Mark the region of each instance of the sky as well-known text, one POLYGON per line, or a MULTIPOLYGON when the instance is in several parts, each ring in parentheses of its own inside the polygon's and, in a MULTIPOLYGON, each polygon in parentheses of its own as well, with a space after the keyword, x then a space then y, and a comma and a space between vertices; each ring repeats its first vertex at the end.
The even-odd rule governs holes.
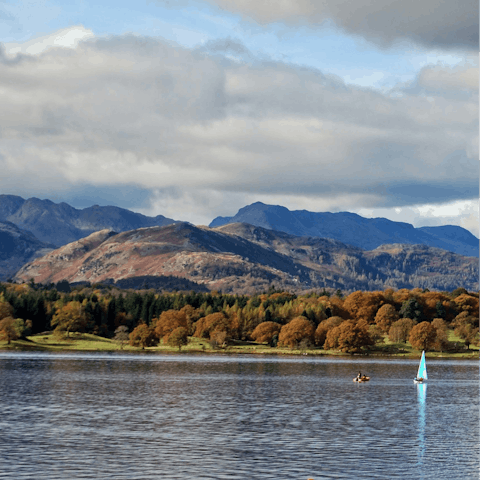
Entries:
POLYGON ((478 126, 478 0, 455 2, 436 0, 317 0, 96 1, 0 0, 0 193, 62 201, 80 209, 92 205, 115 205, 149 215, 157 215, 207 225, 217 216, 232 216, 241 208, 256 201, 317 212, 351 211, 367 217, 380 217, 411 223, 415 226, 460 225, 478 236, 479 171, 478 126))

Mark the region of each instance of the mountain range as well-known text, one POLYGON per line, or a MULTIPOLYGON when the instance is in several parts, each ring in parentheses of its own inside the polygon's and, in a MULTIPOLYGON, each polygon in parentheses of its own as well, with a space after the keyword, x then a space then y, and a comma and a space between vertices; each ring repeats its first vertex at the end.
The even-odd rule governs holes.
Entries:
POLYGON ((146 278, 177 277, 189 282, 190 290, 198 288, 236 293, 251 293, 268 289, 271 285, 291 291, 301 291, 309 289, 374 290, 388 288, 427 288, 437 290, 452 290, 460 285, 468 289, 478 289, 478 260, 423 245, 385 245, 370 251, 347 245, 336 240, 313 237, 301 237, 242 223, 230 224, 215 228, 199 227, 181 222, 168 226, 143 228, 121 233, 103 230, 53 251, 25 265, 14 278, 18 281, 28 281, 33 278, 37 283, 57 282, 64 279, 71 283, 84 282, 120 283, 129 280, 129 285, 141 288, 146 278))
POLYGON ((96 205, 82 209, 77 209, 65 203, 55 203, 47 199, 30 198, 26 200, 21 197, 12 195, 0 195, 0 221, 9 221, 24 230, 29 230, 38 240, 57 246, 61 246, 87 236, 94 232, 104 229, 109 229, 120 232, 144 227, 169 225, 175 221, 161 215, 150 217, 121 208, 112 206, 100 206, 96 205))
POLYGON ((260 201, 239 210, 234 217, 217 217, 210 223, 209 227, 215 227, 232 223, 246 223, 299 236, 310 236, 335 239, 347 244, 367 250, 372 250, 384 244, 419 244, 439 248, 463 255, 479 257, 479 240, 467 230, 461 227, 452 225, 414 228, 410 223, 396 222, 383 218, 365 218, 353 213, 346 212, 332 213, 327 212, 317 213, 304 210, 291 211, 284 207, 264 204, 260 201))
POLYGON ((379 218, 369 219, 350 213, 317 213, 305 211, 290 211, 284 207, 268 205, 258 202, 240 209, 234 217, 218 217, 207 227, 198 227, 161 216, 149 217, 122 208, 93 206, 85 209, 76 209, 65 203, 56 204, 49 200, 27 199, 11 195, 0 195, 0 280, 10 279, 17 271, 16 280, 48 282, 66 279, 72 282, 103 281, 133 285, 143 277, 160 286, 169 278, 181 280, 184 288, 211 288, 228 291, 243 291, 267 287, 272 283, 292 289, 322 288, 377 289, 387 285, 398 288, 422 287, 446 290, 459 287, 478 288, 478 239, 465 229, 453 226, 415 228, 411 225, 379 218))
POLYGON ((0 222, 0 280, 12 278, 20 267, 35 258, 51 251, 55 246, 38 240, 32 233, 21 229, 11 222, 0 222))

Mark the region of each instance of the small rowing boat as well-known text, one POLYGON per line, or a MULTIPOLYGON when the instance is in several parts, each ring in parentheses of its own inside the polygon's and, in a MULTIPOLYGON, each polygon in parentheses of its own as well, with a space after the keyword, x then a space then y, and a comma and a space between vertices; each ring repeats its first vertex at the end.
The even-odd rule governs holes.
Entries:
POLYGON ((353 379, 353 382, 356 382, 361 383, 366 382, 370 380, 370 377, 365 375, 360 376, 360 375, 353 379))

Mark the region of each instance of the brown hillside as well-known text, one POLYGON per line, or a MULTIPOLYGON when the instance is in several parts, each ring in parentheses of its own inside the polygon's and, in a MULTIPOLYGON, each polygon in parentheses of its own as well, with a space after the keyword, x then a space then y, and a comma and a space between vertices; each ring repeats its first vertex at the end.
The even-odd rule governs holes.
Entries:
POLYGON ((266 288, 270 285, 297 291, 315 288, 340 288, 346 290, 375 290, 387 287, 400 288, 418 287, 441 290, 449 290, 462 286, 471 290, 478 290, 478 263, 475 258, 465 257, 427 246, 401 245, 383 246, 369 252, 332 240, 313 237, 300 237, 244 224, 231 224, 215 228, 197 227, 187 223, 177 223, 168 226, 144 228, 118 234, 104 230, 60 248, 24 266, 16 276, 16 281, 56 282, 63 279, 73 282, 90 282, 115 281, 145 276, 170 276, 182 278, 213 289, 229 292, 248 293, 266 288))

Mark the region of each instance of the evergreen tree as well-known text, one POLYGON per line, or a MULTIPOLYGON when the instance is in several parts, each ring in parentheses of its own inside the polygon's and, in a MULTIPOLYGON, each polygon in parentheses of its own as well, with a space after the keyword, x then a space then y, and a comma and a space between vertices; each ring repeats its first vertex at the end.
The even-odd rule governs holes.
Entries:
POLYGON ((107 311, 107 322, 106 320, 108 331, 111 332, 115 332, 115 320, 117 313, 116 302, 116 298, 112 297, 109 302, 108 304, 107 311))

